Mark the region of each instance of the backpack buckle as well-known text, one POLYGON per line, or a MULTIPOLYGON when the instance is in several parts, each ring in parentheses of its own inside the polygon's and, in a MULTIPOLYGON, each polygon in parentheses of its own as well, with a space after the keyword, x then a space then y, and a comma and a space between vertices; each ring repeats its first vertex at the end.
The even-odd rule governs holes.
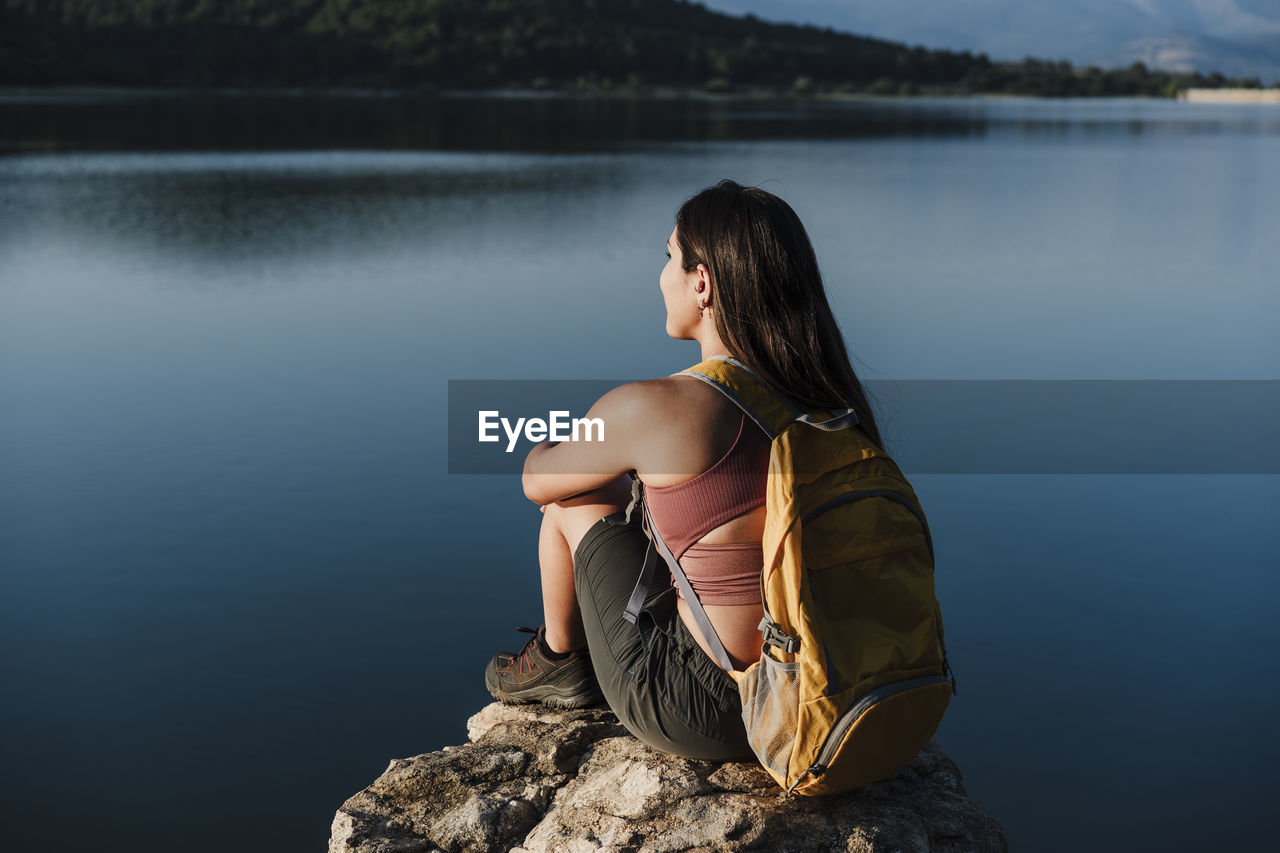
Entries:
POLYGON ((783 631, 765 615, 758 627, 762 633, 764 643, 775 647, 787 654, 795 654, 800 648, 800 639, 783 631))

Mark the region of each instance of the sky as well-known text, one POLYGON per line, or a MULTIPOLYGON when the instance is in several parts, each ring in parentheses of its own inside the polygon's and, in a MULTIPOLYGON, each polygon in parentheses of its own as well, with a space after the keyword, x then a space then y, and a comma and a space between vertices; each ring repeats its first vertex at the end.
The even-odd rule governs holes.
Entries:
POLYGON ((1016 60, 1027 56, 1104 67, 1124 67, 1136 61, 1167 70, 1219 71, 1231 77, 1257 77, 1267 86, 1280 78, 1280 0, 706 0, 707 7, 732 14, 752 13, 763 19, 813 24, 915 45, 982 52, 997 60, 1016 60))

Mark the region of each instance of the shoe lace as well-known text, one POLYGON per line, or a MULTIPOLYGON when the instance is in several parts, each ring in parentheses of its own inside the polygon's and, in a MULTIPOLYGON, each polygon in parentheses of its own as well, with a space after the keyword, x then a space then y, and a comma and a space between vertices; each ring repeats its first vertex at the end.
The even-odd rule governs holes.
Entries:
POLYGON ((520 673, 533 672, 533 663, 531 655, 536 648, 538 634, 540 629, 531 628, 524 626, 517 626, 517 630, 533 635, 506 666, 503 671, 509 671, 512 667, 516 667, 516 671, 520 673))

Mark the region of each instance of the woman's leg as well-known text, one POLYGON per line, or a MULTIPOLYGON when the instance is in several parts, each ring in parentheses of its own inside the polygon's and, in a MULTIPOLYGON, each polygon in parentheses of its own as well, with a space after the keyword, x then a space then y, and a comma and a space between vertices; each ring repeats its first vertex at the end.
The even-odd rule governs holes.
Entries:
POLYGON ((597 490, 544 507, 544 517, 539 536, 539 554, 544 604, 544 626, 517 653, 500 653, 490 660, 485 672, 486 687, 495 698, 508 703, 542 702, 562 707, 586 707, 598 703, 602 698, 587 645, 575 584, 574 556, 588 533, 598 523, 609 529, 603 518, 620 514, 630 500, 630 479, 622 477, 597 490))
POLYGON ((623 475, 600 489, 546 506, 539 536, 538 549, 543 600, 546 644, 555 652, 568 652, 583 648, 587 643, 575 590, 573 556, 584 533, 603 517, 625 509, 631 499, 631 482, 629 476, 623 475))
POLYGON ((585 534, 575 552, 575 582, 596 683, 607 704, 631 733, 654 748, 687 757, 714 760, 747 759, 752 757, 741 715, 741 704, 736 683, 698 647, 677 613, 669 574, 660 565, 646 592, 646 609, 634 623, 624 616, 644 560, 654 555, 636 512, 627 524, 619 512, 585 534))

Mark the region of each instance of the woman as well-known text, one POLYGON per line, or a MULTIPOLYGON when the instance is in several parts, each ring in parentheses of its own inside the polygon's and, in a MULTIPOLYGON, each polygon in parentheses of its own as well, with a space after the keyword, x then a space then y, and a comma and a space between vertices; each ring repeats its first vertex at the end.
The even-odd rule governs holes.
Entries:
MULTIPOLYGON (((539 548, 545 623, 518 653, 497 654, 486 670, 486 685, 498 700, 582 707, 605 699, 631 733, 653 747, 687 757, 715 760, 750 759, 736 682, 720 666, 666 572, 649 588, 646 609, 634 625, 623 616, 649 545, 639 512, 630 512, 633 471, 653 523, 686 572, 735 669, 742 670, 760 657, 762 608, 760 584, 769 439, 716 389, 688 375, 624 384, 601 397, 586 416, 604 422, 604 441, 538 444, 526 458, 523 479, 524 494, 544 509, 539 548)), ((736 358, 772 388, 803 410, 855 408, 866 435, 879 446, 879 432, 830 309, 810 240, 794 211, 776 195, 726 180, 691 197, 678 211, 659 282, 666 308, 666 331, 672 338, 698 341, 701 361, 722 355, 736 358)))

